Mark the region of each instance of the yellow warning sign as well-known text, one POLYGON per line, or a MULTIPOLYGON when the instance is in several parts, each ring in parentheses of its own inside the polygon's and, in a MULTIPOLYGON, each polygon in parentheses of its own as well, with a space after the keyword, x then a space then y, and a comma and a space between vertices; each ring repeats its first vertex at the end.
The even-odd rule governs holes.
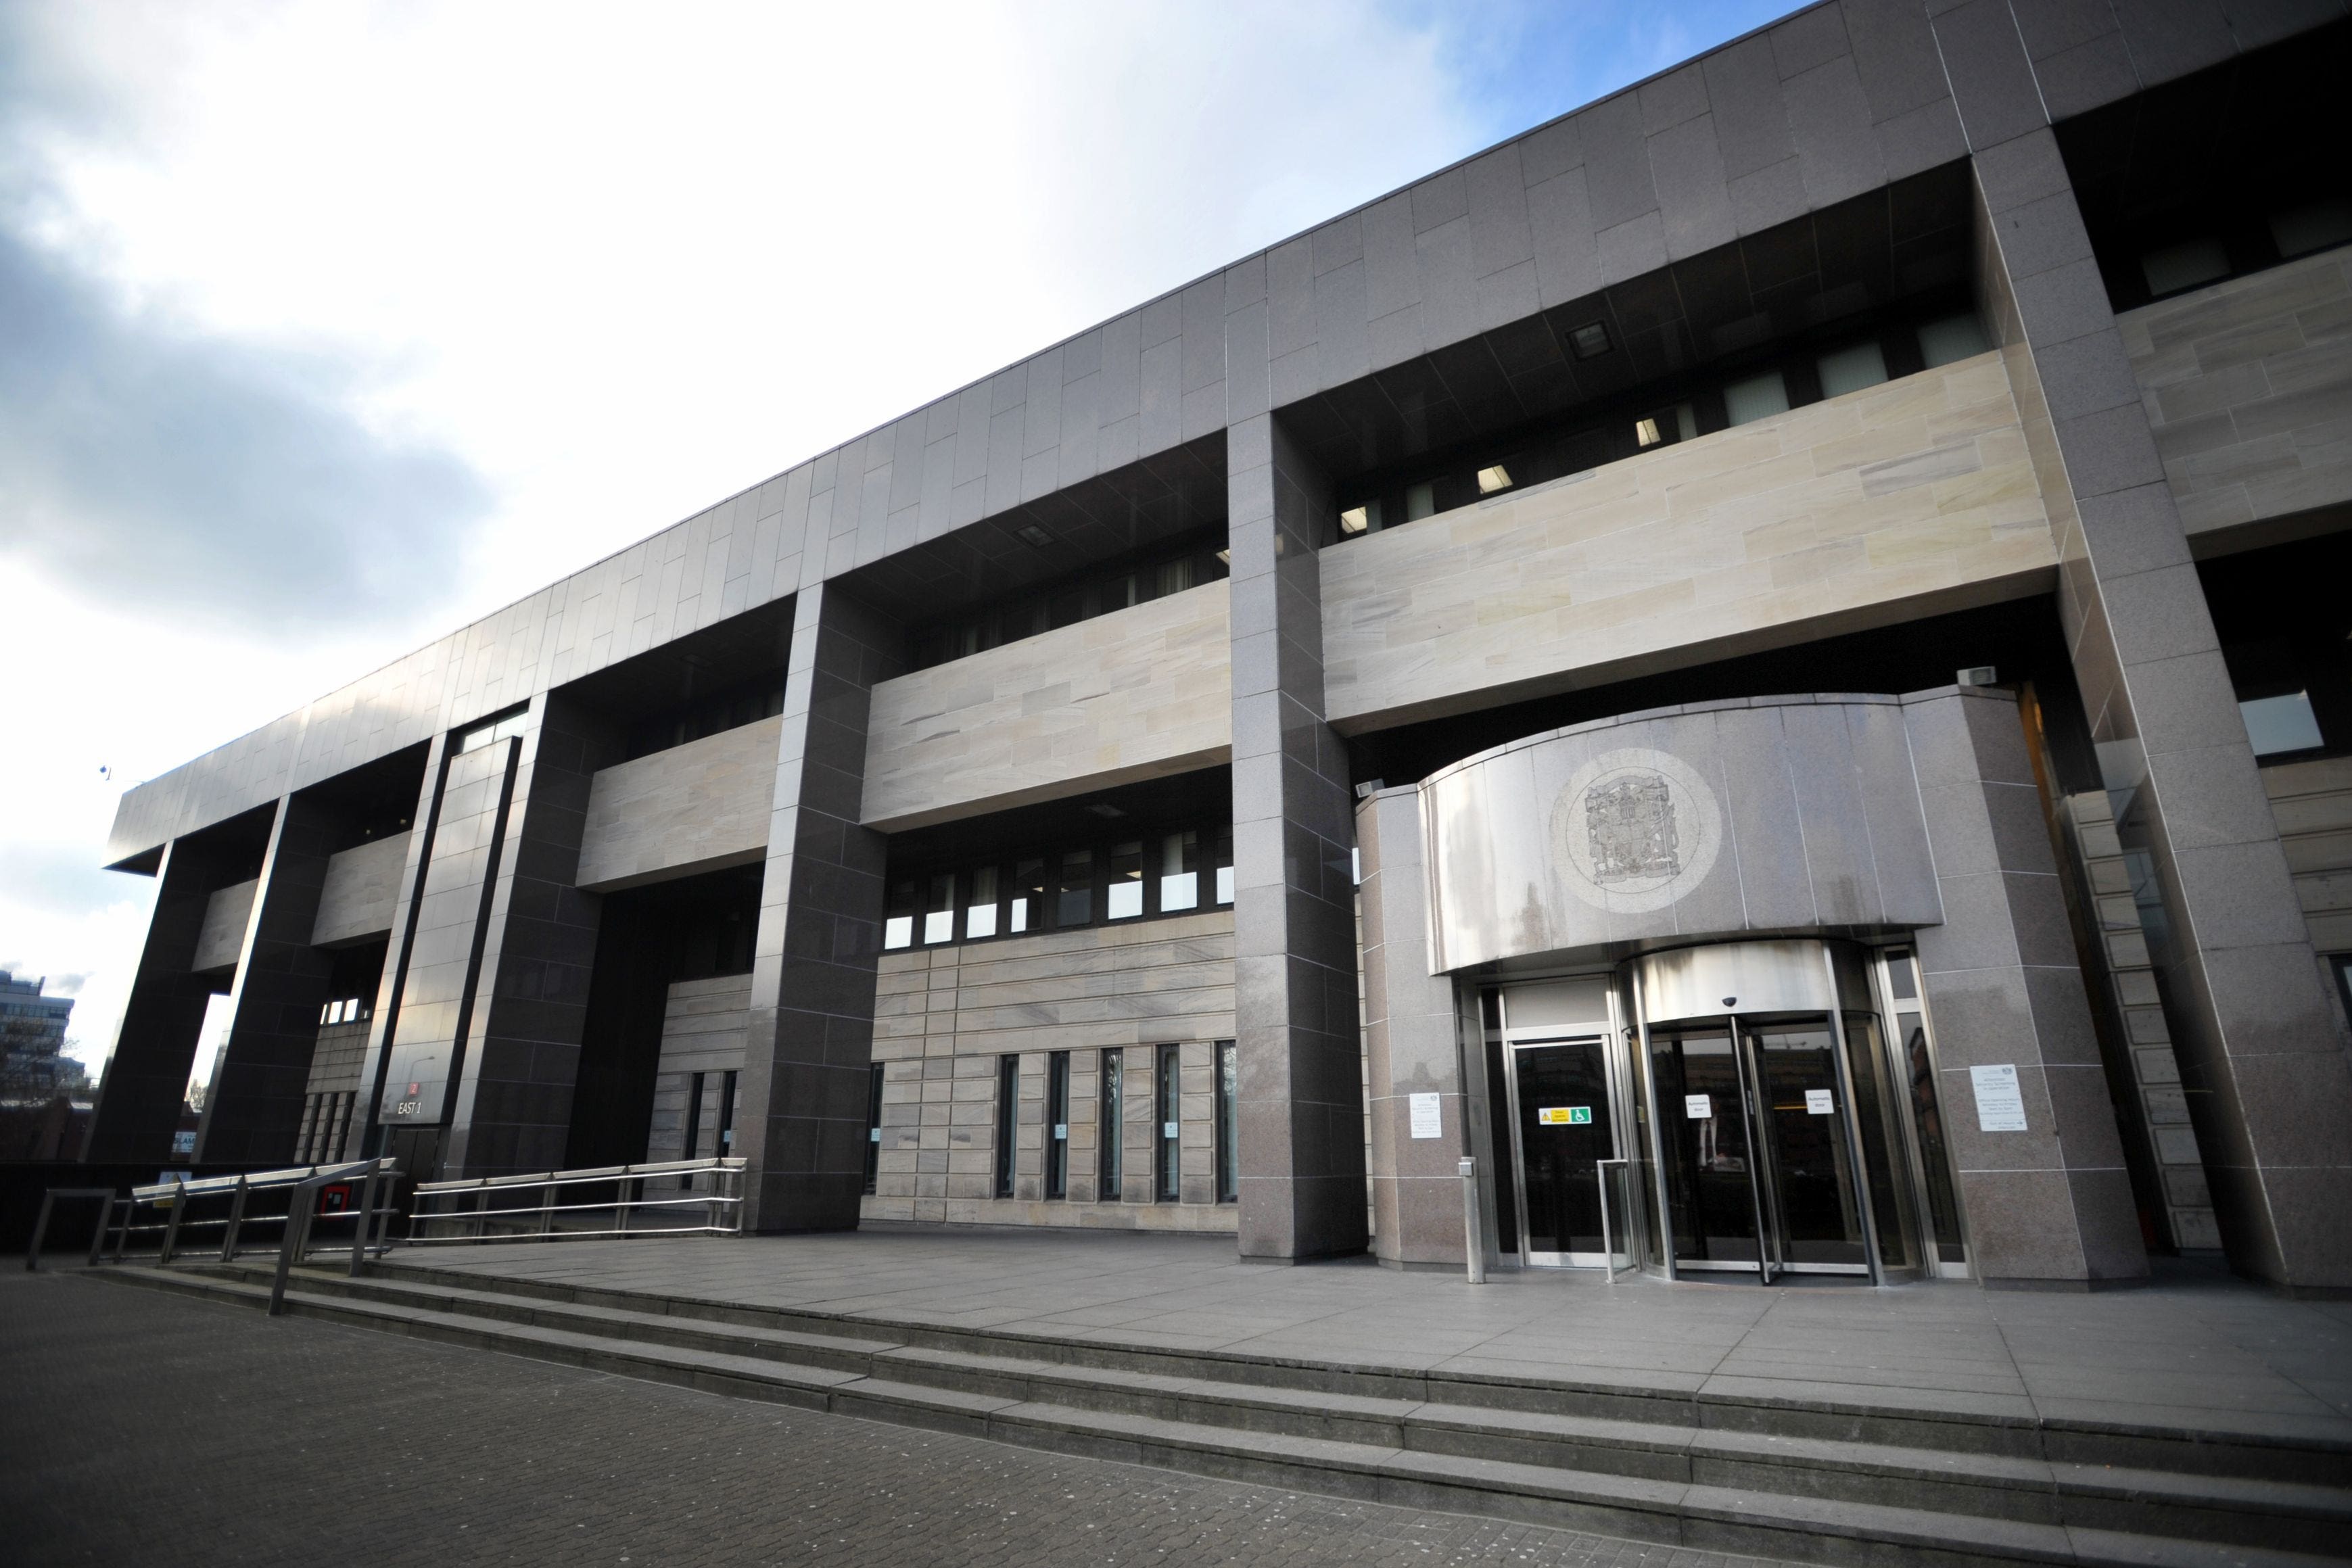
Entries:
POLYGON ((1589 1124, 1591 1119, 1591 1108, 1587 1106, 1538 1107, 1538 1124, 1543 1125, 1589 1124))

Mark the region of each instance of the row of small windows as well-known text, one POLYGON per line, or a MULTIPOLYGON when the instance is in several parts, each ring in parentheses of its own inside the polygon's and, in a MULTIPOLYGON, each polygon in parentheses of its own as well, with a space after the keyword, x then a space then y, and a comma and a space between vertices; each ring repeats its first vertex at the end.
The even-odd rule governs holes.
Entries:
POLYGON ((372 1005, 366 998, 354 996, 329 1001, 322 1007, 320 1020, 321 1027, 368 1021, 372 1017, 372 1005))
POLYGON ((2341 198, 2327 198, 2270 213, 2259 228, 2242 225, 2221 232, 2195 235, 2148 246, 2139 253, 2138 266, 2149 299, 2161 298, 2352 242, 2352 203, 2341 198))
POLYGON ((525 706, 500 716, 482 721, 458 732, 451 750, 460 755, 479 749, 499 740, 521 736, 527 727, 529 709, 525 706))
MULTIPOLYGON (((1181 1166, 1181 1048, 1164 1043, 1152 1048, 1149 1148, 1152 1164, 1151 1201, 1180 1201, 1181 1166)), ((1126 1051, 1114 1048, 1100 1051, 1097 1076, 1097 1191, 1101 1201, 1118 1201, 1125 1192, 1126 1051)), ((1234 1203, 1238 1198, 1237 1054, 1235 1042, 1223 1040, 1213 1046, 1213 1172, 1215 1202, 1234 1203)), ((1071 1170, 1070 1110, 1072 1051, 1046 1053, 1043 1196, 1046 1200, 1067 1200, 1071 1170)), ((1007 1053, 999 1058, 996 1079, 992 1194, 1000 1199, 1014 1197, 1022 1058, 1007 1053)), ((882 1069, 875 1067, 870 1097, 866 1192, 875 1192, 880 1134, 882 1069)))
MULTIPOLYGON (((1960 313, 1895 327, 1826 350, 1790 354, 1779 362, 1658 407, 1638 404, 1608 418, 1457 459, 1443 471, 1374 480, 1366 491, 1343 492, 1335 537, 1342 541, 1678 443, 1984 353, 1992 345, 1974 313, 1960 313)), ((1595 323, 1596 342, 1606 345, 1606 332, 1595 323)))
POLYGON ((1234 902, 1231 827, 1187 829, 1122 841, 1045 850, 971 865, 893 878, 882 944, 888 950, 1070 928, 1195 911, 1234 902))
POLYGON ((911 667, 926 668, 1223 579, 1229 575, 1228 552, 1222 544, 1201 540, 1168 556, 1062 581, 1039 591, 988 606, 918 630, 909 640, 911 667))

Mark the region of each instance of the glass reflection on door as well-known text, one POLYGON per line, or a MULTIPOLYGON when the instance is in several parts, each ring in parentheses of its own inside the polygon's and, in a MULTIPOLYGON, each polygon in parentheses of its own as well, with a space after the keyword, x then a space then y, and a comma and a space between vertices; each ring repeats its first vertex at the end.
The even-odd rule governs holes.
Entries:
POLYGON ((1762 1263, 1756 1208, 1757 1190, 1751 1165, 1742 1074, 1729 1030, 1719 1023, 1653 1028, 1649 1036, 1669 1210, 1667 1224, 1677 1267, 1756 1269, 1762 1263))
MULTIPOLYGON (((1603 1040, 1587 1040, 1517 1044, 1512 1051, 1514 1103, 1528 1261, 1536 1263, 1599 1263, 1604 1254, 1600 1161, 1616 1156, 1615 1139, 1603 1040)), ((1613 1216, 1616 1246, 1622 1248, 1623 1218, 1613 1216)))
POLYGON ((1868 1262, 1842 1104, 1834 1040, 1827 1018, 1743 1025, 1742 1035, 1754 1061, 1766 1151, 1764 1191, 1775 1212, 1783 1260, 1792 1268, 1824 1267, 1867 1271, 1868 1262))

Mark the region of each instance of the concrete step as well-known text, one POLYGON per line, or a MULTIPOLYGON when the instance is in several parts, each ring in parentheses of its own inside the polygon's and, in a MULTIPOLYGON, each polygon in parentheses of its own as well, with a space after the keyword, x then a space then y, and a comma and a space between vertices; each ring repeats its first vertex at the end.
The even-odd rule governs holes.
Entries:
MULTIPOLYGON (((287 1299, 291 1312, 803 1406, 1200 1472, 1722 1550, 1823 1562, 2195 1563, 2294 1562, 2293 1552, 2329 1552, 2352 1537, 2352 1496, 2338 1489, 2154 1471, 2125 1471, 1987 1455, 1317 1392, 849 1339, 394 1279, 348 1279, 304 1272, 287 1299)), ((266 1275, 234 1270, 109 1271, 108 1278, 259 1305, 268 1300, 266 1275)))
POLYGON ((2338 1487, 2352 1486, 2352 1445, 2293 1438, 2228 1424, 2225 1416, 2197 1430, 2077 1420, 2040 1420, 1933 1405, 1913 1390, 1845 1386, 1833 1397, 1694 1396, 1686 1391, 1555 1377, 1497 1376, 1209 1352, 1179 1352, 919 1323, 511 1279, 404 1261, 371 1270, 370 1279, 513 1298, 774 1328, 835 1340, 1037 1360, 1122 1372, 1196 1378, 1213 1383, 1496 1410, 1508 1409, 1781 1437, 2017 1457, 2057 1463, 2338 1487))

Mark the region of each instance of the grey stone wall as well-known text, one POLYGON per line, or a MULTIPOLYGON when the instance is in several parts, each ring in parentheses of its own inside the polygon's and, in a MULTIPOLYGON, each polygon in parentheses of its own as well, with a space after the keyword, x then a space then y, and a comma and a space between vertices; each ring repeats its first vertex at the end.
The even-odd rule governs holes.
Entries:
POLYGON ((234 971, 242 954, 253 905, 259 883, 257 879, 248 879, 215 891, 208 900, 192 965, 197 972, 234 971))
POLYGON ((742 1069, 751 994, 751 976, 741 975, 673 983, 668 988, 646 1156, 649 1162, 724 1154, 716 1145, 722 1089, 719 1074, 742 1069), (683 1147, 694 1073, 705 1074, 697 1149, 689 1151, 683 1147))
POLYGON ((782 716, 746 725, 602 769, 593 777, 581 848, 578 886, 601 894, 764 860, 773 805, 775 775, 782 716))
POLYGON ((2140 308, 2116 319, 2165 475, 2186 531, 2193 536, 2284 517, 2352 499, 2352 253, 2338 249, 2140 308))
POLYGON ((1908 695, 1902 709, 1916 760, 1946 918, 1915 934, 1935 1041, 1943 1122, 1957 1171, 1974 1270, 1982 1281, 2083 1286, 2145 1277, 2148 1270, 2117 1128, 2023 727, 2013 698, 1981 687, 1908 695), (2028 1124, 2023 1131, 1984 1131, 1977 1114, 1971 1067, 2015 1066, 2028 1124))
POLYGON ((333 946, 390 933, 401 898, 401 874, 407 862, 410 834, 402 831, 339 852, 330 858, 319 902, 319 911, 310 939, 315 946, 333 946))
POLYGON ((1216 910, 1136 923, 891 953, 880 961, 874 1058, 887 1065, 877 1194, 863 1200, 862 1216, 877 1219, 1121 1228, 1233 1229, 1234 1207, 1214 1203, 1213 1042, 1234 1036, 1234 921, 1230 911, 1216 910), (1180 1201, 1156 1203, 1152 1185, 1154 1049, 1164 1042, 1180 1046, 1180 1201), (1043 1197, 1046 1058, 1052 1051, 1071 1051, 1069 1193, 1066 1200, 1043 1197), (998 1200, 994 1192, 997 1064, 1008 1053, 1020 1058, 1013 1197, 998 1200), (1106 1050, 1123 1053, 1122 1124, 1112 1134, 1098 1123, 1101 1061, 1106 1050), (1123 1139, 1122 1190, 1099 1191, 1100 1151, 1106 1134, 1123 1139))

